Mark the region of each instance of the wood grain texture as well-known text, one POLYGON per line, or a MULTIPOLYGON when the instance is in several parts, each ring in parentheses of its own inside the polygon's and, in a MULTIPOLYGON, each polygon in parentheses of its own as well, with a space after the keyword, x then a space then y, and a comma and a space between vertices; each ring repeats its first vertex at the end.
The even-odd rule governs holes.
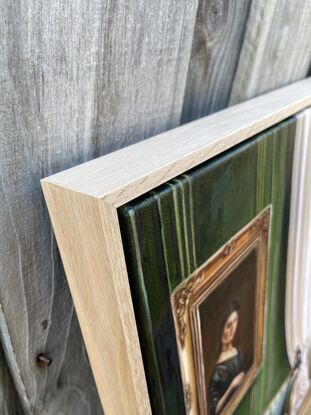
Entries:
POLYGON ((311 51, 310 36, 311 5, 310 1, 273 0, 268 2, 264 0, 256 1, 245 0, 228 2, 221 0, 200 0, 192 47, 191 58, 189 65, 182 121, 187 122, 266 92, 293 82, 310 75, 311 51))
POLYGON ((115 415, 119 414, 140 415, 151 414, 149 401, 132 303, 116 209, 97 199, 75 192, 63 192, 60 187, 43 183, 44 194, 49 203, 49 210, 71 290, 91 362, 97 385, 102 401, 105 413, 115 415))
POLYGON ((231 1, 219 0, 200 0, 194 34, 183 107, 182 123, 184 123, 201 117, 226 107, 228 103, 241 48, 251 0, 235 0, 231 1))
MULTIPOLYGON (((43 0, 16 1, 0 0, 0 179, 0 230, 5 237, 0 240, 0 299, 4 312, 2 339, 9 365, 25 411, 48 415, 63 411, 67 414, 95 414, 101 411, 55 242, 39 186, 39 179, 43 177, 177 126, 180 121, 196 16, 197 0, 170 0, 147 4, 142 0, 128 2, 101 0, 65 2, 61 0, 50 2, 43 0), (47 370, 36 367, 35 356, 43 350, 52 354, 53 363, 47 370)), ((217 100, 226 101, 221 88, 227 88, 229 77, 217 56, 223 54, 228 68, 233 69, 241 32, 233 18, 242 21, 247 9, 241 9, 247 0, 223 6, 224 2, 204 4, 201 0, 197 22, 210 29, 215 37, 215 43, 208 39, 213 64, 207 68, 207 78, 201 69, 201 58, 194 53, 191 63, 193 70, 198 70, 201 85, 193 87, 193 91, 206 90, 203 83, 208 78, 212 93, 207 92, 206 104, 202 95, 199 101, 188 85, 186 96, 188 108, 192 102, 193 114, 200 114, 195 105, 213 110, 218 108, 217 100), (222 33, 216 31, 219 24, 222 33), (230 54, 232 61, 226 58, 230 54)), ((287 82, 289 69, 301 72, 309 32, 300 26, 300 30, 288 37, 287 60, 269 87, 287 82)), ((296 22, 305 24, 309 2, 295 1, 292 6, 296 22)), ((279 24, 273 36, 286 32, 287 25, 279 24)), ((283 23, 289 2, 283 1, 283 23)), ((234 91, 245 88, 238 80, 234 91)), ((261 52, 257 61, 266 60, 265 53, 261 52)), ((258 89, 261 84, 261 77, 256 75, 258 89)), ((197 40, 201 32, 197 27, 195 31, 197 40)), ((240 98, 247 95, 242 90, 240 98)))
POLYGON ((298 415, 310 415, 311 413, 311 388, 310 388, 298 413, 298 415))
POLYGON ((0 344, 0 411, 1 415, 23 415, 22 407, 20 403, 19 398, 13 383, 12 379, 11 374, 7 365, 5 355, 2 347, 0 344))
POLYGON ((238 67, 233 84, 229 103, 232 105, 260 94, 301 79, 307 76, 311 60, 311 24, 311 1, 274 0, 270 1, 258 0, 252 1, 245 34, 240 54, 238 67))
POLYGON ((150 190, 170 179, 220 153, 305 108, 311 104, 311 78, 304 80, 219 112, 154 137, 134 145, 52 176, 46 180, 51 183, 99 198, 103 198, 108 203, 117 207, 150 190))
POLYGON ((127 2, 98 0, 66 2, 59 0, 51 2, 43 0, 26 2, 1 0, 0 49, 1 99, 0 110, 0 229, 5 238, 0 239, 1 276, 0 298, 9 335, 5 337, 7 357, 19 391, 26 391, 25 395, 20 395, 25 411, 34 414, 100 414, 101 410, 96 390, 83 346, 72 303, 39 184, 40 178, 116 149, 175 126, 179 124, 196 11, 196 1, 172 0, 147 4, 143 0, 127 2), (39 368, 36 363, 36 355, 44 351, 54 359, 49 368, 39 368))
MULTIPOLYGON (((143 142, 44 179, 42 185, 76 307, 100 395, 107 415, 119 415, 127 407, 127 414, 150 413, 149 397, 146 388, 142 358, 140 352, 137 329, 134 318, 117 213, 117 207, 224 151, 309 105, 311 100, 311 80, 309 79, 258 98, 247 104, 242 104, 143 142)), ((281 168, 275 170, 277 184, 284 176, 283 168, 286 163, 281 164, 281 168)), ((268 196, 263 192, 258 200, 258 208, 268 196)), ((284 194, 278 191, 275 201, 282 203, 284 194)), ((265 173, 261 171, 260 179, 264 180, 265 173)), ((275 386, 271 380, 270 387, 272 392, 275 386)), ((264 391, 264 400, 269 394, 264 391)))

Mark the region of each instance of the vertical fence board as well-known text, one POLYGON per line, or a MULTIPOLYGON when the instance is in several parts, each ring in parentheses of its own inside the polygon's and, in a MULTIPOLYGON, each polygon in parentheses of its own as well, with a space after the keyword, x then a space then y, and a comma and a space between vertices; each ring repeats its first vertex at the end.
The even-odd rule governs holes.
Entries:
POLYGON ((231 1, 217 0, 200 0, 194 34, 191 57, 189 66, 182 121, 187 122, 201 117, 226 107, 230 96, 230 92, 236 69, 248 14, 251 0, 235 0, 231 1))
POLYGON ((268 1, 260 0, 252 2, 245 35, 238 66, 232 89, 230 100, 230 105, 237 103, 273 89, 303 78, 307 76, 311 58, 311 2, 300 0, 274 0, 268 1))
POLYGON ((1 415, 22 415, 23 413, 16 390, 13 384, 10 372, 6 362, 3 350, 0 343, 0 411, 1 415))
POLYGON ((8 336, 3 335, 7 350, 15 350, 7 355, 12 374, 17 366, 20 371, 20 390, 24 388, 29 401, 23 407, 28 413, 41 415, 58 413, 92 415, 102 412, 85 352, 39 184, 39 179, 60 170, 179 125, 197 5, 196 1, 172 0, 150 3, 141 0, 125 2, 117 0, 113 2, 96 0, 66 2, 58 0, 52 2, 43 0, 13 1, 1 0, 0 56, 0 84, 2 99, 0 105, 0 231, 5 237, 0 238, 1 280, 0 295, 8 336), (43 352, 54 360, 49 367, 39 367, 36 362, 36 355, 43 352))
MULTIPOLYGON (((143 1, 76 0, 72 2, 39 0, 16 1, 0 0, 0 162, 0 231, 3 236, 0 240, 0 299, 5 318, 1 324, 2 340, 17 390, 28 392, 20 397, 28 413, 47 415, 58 413, 91 415, 102 413, 43 199, 39 184, 40 178, 174 127, 181 123, 195 119, 258 94, 307 76, 311 60, 311 2, 299 0, 242 1, 201 0, 197 11, 197 0, 169 0, 151 3, 143 1), (41 351, 51 355, 54 362, 48 367, 37 367, 36 357, 41 351)), ((6 385, 0 391, 7 397, 6 385)))

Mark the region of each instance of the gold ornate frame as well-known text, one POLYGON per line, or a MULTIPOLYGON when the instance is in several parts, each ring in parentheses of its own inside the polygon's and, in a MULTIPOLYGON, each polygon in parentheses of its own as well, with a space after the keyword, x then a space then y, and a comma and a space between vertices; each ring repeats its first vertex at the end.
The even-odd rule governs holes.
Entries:
POLYGON ((224 415, 232 414, 251 384, 260 369, 263 358, 264 325, 265 303, 265 291, 267 276, 268 246, 271 208, 269 205, 200 267, 175 289, 171 296, 180 363, 187 413, 193 415, 208 414, 207 402, 205 388, 205 380, 199 309, 200 304, 222 283, 253 249, 256 253, 256 310, 257 308, 254 335, 254 360, 241 385, 220 413, 224 415))

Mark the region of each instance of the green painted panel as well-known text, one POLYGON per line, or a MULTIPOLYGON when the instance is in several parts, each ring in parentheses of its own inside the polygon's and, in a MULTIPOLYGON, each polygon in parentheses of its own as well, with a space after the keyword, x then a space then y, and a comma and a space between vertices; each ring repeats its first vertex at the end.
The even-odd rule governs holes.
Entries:
POLYGON ((236 411, 237 415, 261 414, 289 374, 289 367, 286 354, 284 324, 285 275, 292 156, 296 121, 291 118, 182 175, 120 208, 119 217, 135 311, 153 413, 167 415, 185 414, 183 392, 170 298, 170 294, 179 283, 204 262, 267 205, 272 204, 272 212, 269 255, 269 277, 267 295, 265 350, 263 367, 253 384, 236 411))

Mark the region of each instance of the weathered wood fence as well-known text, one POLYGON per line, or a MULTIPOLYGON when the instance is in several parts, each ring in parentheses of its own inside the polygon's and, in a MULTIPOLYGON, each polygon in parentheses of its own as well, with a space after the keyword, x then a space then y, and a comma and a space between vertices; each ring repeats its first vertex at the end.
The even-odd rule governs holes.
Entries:
POLYGON ((171 0, 159 1, 53 0, 0 0, 0 221, 0 327, 2 347, 0 351, 0 414, 85 415, 102 414, 101 408, 61 264, 39 183, 40 178, 138 141, 241 101, 307 76, 311 60, 311 0, 171 0), (50 366, 37 364, 38 353, 44 353, 52 359, 50 366))

